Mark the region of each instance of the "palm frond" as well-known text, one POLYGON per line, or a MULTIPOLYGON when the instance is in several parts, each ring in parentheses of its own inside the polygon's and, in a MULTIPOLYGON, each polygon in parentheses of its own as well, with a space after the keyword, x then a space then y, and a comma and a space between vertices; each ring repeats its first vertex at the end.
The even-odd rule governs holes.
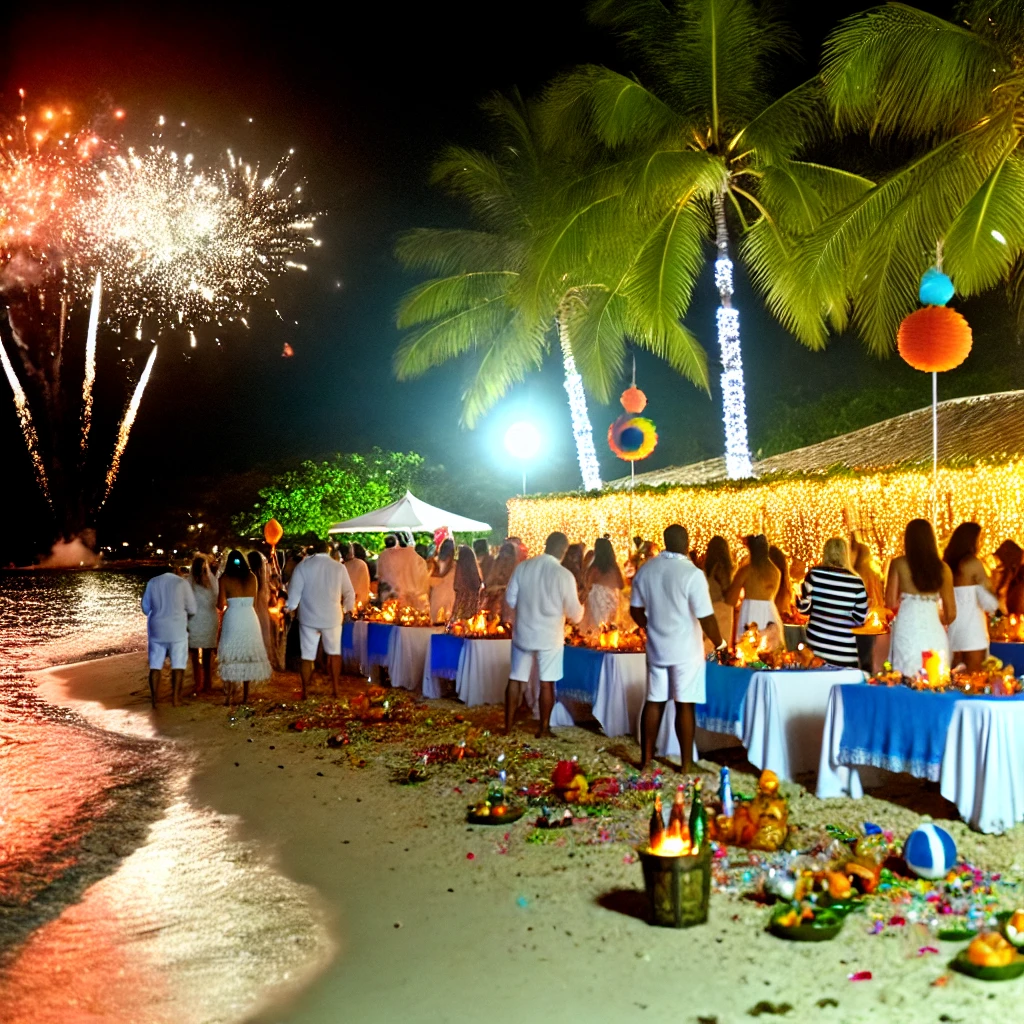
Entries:
POLYGON ((962 208, 945 237, 945 268, 951 275, 959 291, 966 295, 976 294, 994 286, 1005 278, 1024 250, 1024 161, 1015 149, 1003 157, 979 189, 962 208))
POLYGON ((456 229, 413 229, 399 237, 394 253, 406 268, 426 270, 438 274, 450 275, 468 272, 481 272, 500 267, 513 267, 521 256, 520 247, 507 237, 490 232, 456 229))
POLYGON ((750 151, 757 167, 787 159, 828 138, 832 130, 829 111, 820 80, 815 78, 796 87, 767 105, 729 140, 727 150, 734 157, 750 151))
POLYGON ((450 315, 496 298, 506 297, 518 275, 513 271, 498 271, 463 273, 450 277, 428 280, 411 289, 403 298, 399 306, 396 318, 398 328, 404 330, 432 321, 446 318, 450 315))
POLYGON ((508 171, 490 154, 462 147, 449 147, 433 165, 431 183, 444 185, 451 193, 467 201, 474 212, 485 224, 498 229, 512 221, 525 219, 525 212, 519 197, 512 185, 508 171))
POLYGON ((996 41, 940 18, 900 3, 889 3, 843 20, 825 42, 822 75, 826 94, 840 126, 913 138, 943 136, 977 122, 992 107, 993 89, 1011 68, 1007 55, 996 41))
POLYGON ((512 386, 522 381, 528 373, 540 369, 546 347, 546 339, 542 329, 537 328, 530 330, 517 330, 514 339, 506 335, 495 334, 484 347, 462 394, 462 423, 471 430, 512 386))
POLYGON ((1006 53, 1019 53, 1024 45, 1024 8, 1018 0, 969 0, 956 8, 956 16, 978 34, 990 39, 1006 53))

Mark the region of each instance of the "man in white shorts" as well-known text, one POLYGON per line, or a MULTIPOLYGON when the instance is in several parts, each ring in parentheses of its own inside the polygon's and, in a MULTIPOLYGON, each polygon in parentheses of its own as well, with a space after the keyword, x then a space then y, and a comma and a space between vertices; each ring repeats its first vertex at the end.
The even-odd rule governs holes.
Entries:
POLYGON ((550 735, 550 718, 554 703, 555 685, 563 676, 564 624, 566 620, 574 624, 581 620, 584 610, 578 599, 576 580, 572 573, 560 564, 568 548, 568 540, 564 533, 554 532, 547 538, 544 554, 521 562, 513 573, 505 593, 505 603, 516 612, 511 645, 511 669, 505 697, 505 735, 510 732, 521 701, 523 684, 529 681, 533 665, 537 665, 540 684, 540 721, 537 737, 550 735))
POLYGON ((142 600, 142 609, 147 617, 149 680, 152 705, 156 706, 158 690, 165 660, 171 659, 172 706, 179 706, 185 667, 188 659, 188 639, 187 628, 188 618, 197 612, 194 594, 186 579, 176 574, 168 567, 168 571, 148 581, 142 600))
POLYGON ((706 577, 688 558, 689 540, 687 530, 679 525, 671 525, 664 532, 665 551, 642 565, 634 578, 630 601, 632 618, 646 631, 647 693, 641 723, 642 771, 653 758, 666 702, 672 699, 676 704, 675 726, 680 745, 682 772, 692 771, 692 756, 695 728, 695 705, 705 702, 705 663, 702 630, 717 648, 725 647, 714 612, 706 577))
POLYGON ((302 697, 306 697, 319 642, 321 642, 328 661, 332 684, 332 694, 337 699, 341 665, 341 640, 344 613, 353 611, 355 606, 355 593, 349 575, 343 564, 331 558, 327 551, 327 541, 318 540, 311 546, 315 554, 306 558, 295 567, 288 585, 287 610, 298 610, 300 642, 302 697))

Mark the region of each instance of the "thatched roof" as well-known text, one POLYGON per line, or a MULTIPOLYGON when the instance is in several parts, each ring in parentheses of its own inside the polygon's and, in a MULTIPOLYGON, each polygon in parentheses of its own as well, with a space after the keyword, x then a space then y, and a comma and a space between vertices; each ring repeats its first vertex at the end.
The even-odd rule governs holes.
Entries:
MULTIPOLYGON (((815 473, 839 466, 855 469, 882 469, 908 463, 927 463, 932 459, 932 411, 930 406, 825 441, 760 460, 754 464, 755 475, 783 472, 815 473)), ((988 459, 997 460, 1024 456, 1024 390, 947 400, 938 404, 939 461, 945 463, 988 459)), ((653 486, 665 484, 690 485, 716 482, 727 478, 724 457, 637 474, 635 483, 653 486)), ((624 477, 610 482, 607 486, 618 490, 629 486, 630 478, 624 477)))

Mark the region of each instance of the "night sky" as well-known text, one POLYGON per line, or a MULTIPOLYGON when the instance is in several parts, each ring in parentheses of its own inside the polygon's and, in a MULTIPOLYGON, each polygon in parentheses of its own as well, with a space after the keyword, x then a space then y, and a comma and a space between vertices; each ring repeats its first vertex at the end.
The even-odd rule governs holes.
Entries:
MULTIPOLYGON (((578 477, 559 363, 553 353, 544 372, 517 389, 472 433, 458 427, 458 397, 468 365, 452 364, 416 382, 397 384, 390 359, 399 338, 392 313, 402 292, 416 280, 399 269, 391 254, 396 236, 410 227, 460 224, 463 212, 427 184, 430 162, 446 144, 482 141, 478 103, 489 91, 517 86, 528 95, 557 73, 587 60, 626 69, 608 39, 586 26, 580 0, 525 0, 502 6, 450 0, 444 4, 338 5, 335 16, 320 16, 321 8, 282 4, 274 16, 259 17, 260 5, 162 4, 158 15, 129 4, 7 5, 0 15, 0 88, 8 110, 19 86, 39 101, 114 102, 127 110, 126 134, 144 143, 157 114, 189 124, 191 149, 208 160, 227 147, 266 163, 290 148, 314 204, 326 212, 316 231, 324 245, 309 256, 310 272, 280 279, 273 290, 285 323, 257 304, 251 330, 222 333, 220 348, 209 335, 190 354, 187 337, 165 340, 113 496, 99 518, 100 541, 107 544, 158 521, 164 508, 189 505, 197 480, 368 446, 420 451, 456 473, 481 476, 505 496, 518 490, 518 473, 506 464, 499 441, 507 423, 526 414, 544 426, 550 446, 528 482, 531 489, 573 489, 578 477), (294 346, 295 358, 281 358, 283 343, 294 346)), ((769 319, 741 280, 739 290, 753 448, 788 385, 803 394, 878 373, 851 339, 841 339, 824 354, 806 353, 769 319)), ((644 469, 720 454, 720 403, 641 356, 637 382, 647 391, 662 443, 644 469)), ((45 509, 35 489, 11 404, 0 402, 0 470, 13 498, 15 526, 2 540, 7 548, 45 547, 45 509)), ((101 332, 96 444, 112 426, 130 391, 120 357, 145 351, 133 340, 101 332)), ((790 70, 793 85, 812 72, 821 39, 835 18, 861 6, 842 2, 808 18, 803 5, 793 6, 808 62, 790 70)), ((710 352, 714 350, 714 292, 710 267, 686 320, 710 352)), ((605 478, 629 469, 608 453, 603 437, 618 408, 591 407, 605 478)))

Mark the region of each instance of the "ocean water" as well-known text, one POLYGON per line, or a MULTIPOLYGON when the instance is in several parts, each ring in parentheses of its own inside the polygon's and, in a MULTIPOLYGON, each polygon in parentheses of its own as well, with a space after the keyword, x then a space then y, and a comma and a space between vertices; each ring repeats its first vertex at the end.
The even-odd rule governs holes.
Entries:
POLYGON ((149 573, 85 572, 0 573, 0 1019, 6 1024, 181 1024, 242 1021, 271 1000, 281 999, 300 985, 330 956, 331 942, 316 910, 316 894, 284 877, 258 848, 237 839, 237 821, 193 802, 188 784, 197 764, 195 751, 158 736, 146 711, 110 712, 90 703, 85 714, 42 699, 26 672, 143 649, 146 625, 138 604, 149 573))

